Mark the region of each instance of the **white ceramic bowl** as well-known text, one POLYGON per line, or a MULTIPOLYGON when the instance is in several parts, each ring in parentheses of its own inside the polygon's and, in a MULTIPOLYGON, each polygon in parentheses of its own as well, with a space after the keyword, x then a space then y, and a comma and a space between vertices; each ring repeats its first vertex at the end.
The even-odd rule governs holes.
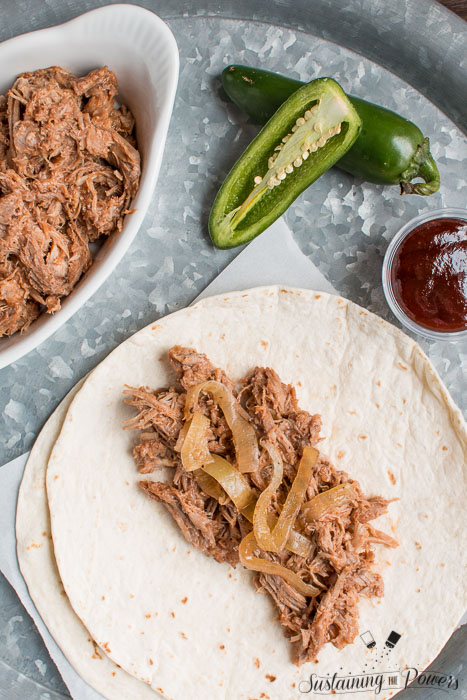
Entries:
POLYGON ((142 174, 140 188, 132 205, 137 211, 126 217, 122 231, 110 237, 98 252, 93 264, 69 296, 62 300, 62 309, 53 315, 44 313, 24 332, 0 339, 0 369, 29 352, 53 333, 83 305, 105 280, 123 256, 137 233, 147 209, 158 177, 178 80, 179 58, 176 42, 168 26, 154 13, 133 5, 117 4, 93 10, 64 24, 19 36, 0 44, 0 95, 7 91, 19 73, 57 65, 77 74, 84 74, 94 68, 106 65, 116 73, 119 86, 119 101, 129 106, 135 116, 138 146, 142 156, 142 174))

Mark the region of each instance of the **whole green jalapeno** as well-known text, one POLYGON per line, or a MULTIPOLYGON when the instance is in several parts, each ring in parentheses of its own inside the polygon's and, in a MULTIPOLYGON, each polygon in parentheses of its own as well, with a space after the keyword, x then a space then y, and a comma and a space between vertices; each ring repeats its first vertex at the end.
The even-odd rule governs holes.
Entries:
MULTIPOLYGON (((348 96, 362 120, 362 127, 356 142, 337 163, 338 167, 368 182, 386 185, 399 185, 402 194, 430 195, 438 190, 440 185, 439 172, 430 150, 429 141, 415 124, 394 112, 357 97, 348 96), (411 182, 420 177, 424 182, 411 182)), ((240 65, 229 65, 222 73, 222 83, 227 95, 257 123, 263 124, 290 95, 302 86, 302 82, 268 71, 240 65)))

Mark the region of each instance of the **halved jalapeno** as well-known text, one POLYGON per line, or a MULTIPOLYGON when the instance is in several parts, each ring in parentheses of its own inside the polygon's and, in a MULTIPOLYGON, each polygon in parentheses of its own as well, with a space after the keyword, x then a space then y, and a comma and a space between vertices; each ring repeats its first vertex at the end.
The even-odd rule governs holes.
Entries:
POLYGON ((305 85, 290 96, 271 118, 235 164, 218 192, 210 213, 209 226, 210 235, 215 245, 220 248, 230 248, 247 242, 262 232, 286 210, 299 194, 342 157, 357 138, 361 125, 361 121, 356 111, 338 83, 329 78, 319 78, 305 85))

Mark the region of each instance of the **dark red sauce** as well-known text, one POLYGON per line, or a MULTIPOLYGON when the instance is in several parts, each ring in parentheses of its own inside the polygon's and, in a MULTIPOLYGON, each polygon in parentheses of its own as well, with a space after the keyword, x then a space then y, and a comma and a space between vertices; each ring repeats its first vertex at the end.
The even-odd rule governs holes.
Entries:
POLYGON ((455 218, 440 218, 421 224, 408 234, 397 249, 392 263, 391 280, 394 293, 398 303, 409 318, 426 328, 437 331, 450 332, 467 329, 467 221, 455 218))

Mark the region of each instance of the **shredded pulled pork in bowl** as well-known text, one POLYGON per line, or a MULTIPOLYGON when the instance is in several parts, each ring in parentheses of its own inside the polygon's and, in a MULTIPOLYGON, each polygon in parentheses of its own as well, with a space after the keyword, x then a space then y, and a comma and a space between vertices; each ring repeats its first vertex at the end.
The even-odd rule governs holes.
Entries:
POLYGON ((164 505, 178 525, 187 541, 219 562, 238 563, 256 571, 256 587, 270 595, 278 609, 279 619, 293 646, 295 662, 299 664, 316 659, 321 648, 330 641, 338 650, 353 642, 358 633, 359 597, 383 597, 384 585, 381 575, 374 570, 374 544, 397 547, 395 539, 369 525, 371 521, 386 512, 389 501, 379 496, 365 496, 357 482, 345 472, 337 470, 317 448, 320 439, 321 417, 300 409, 293 386, 283 384, 273 368, 255 367, 237 386, 222 370, 214 367, 207 357, 189 348, 174 346, 169 350, 169 361, 179 380, 169 388, 151 391, 144 387, 126 389, 127 402, 138 410, 138 415, 126 422, 125 428, 143 431, 133 453, 139 472, 145 474, 164 468, 174 468, 171 482, 140 481, 139 485, 149 497, 164 505), (250 466, 241 463, 241 453, 250 450, 250 466))
POLYGON ((50 313, 60 309, 60 299, 69 294, 92 262, 90 243, 121 230, 124 217, 138 189, 141 174, 140 159, 134 135, 135 120, 128 107, 114 103, 118 90, 116 75, 105 66, 79 78, 58 66, 19 75, 6 96, 0 96, 0 336, 25 330, 44 310, 50 313))

